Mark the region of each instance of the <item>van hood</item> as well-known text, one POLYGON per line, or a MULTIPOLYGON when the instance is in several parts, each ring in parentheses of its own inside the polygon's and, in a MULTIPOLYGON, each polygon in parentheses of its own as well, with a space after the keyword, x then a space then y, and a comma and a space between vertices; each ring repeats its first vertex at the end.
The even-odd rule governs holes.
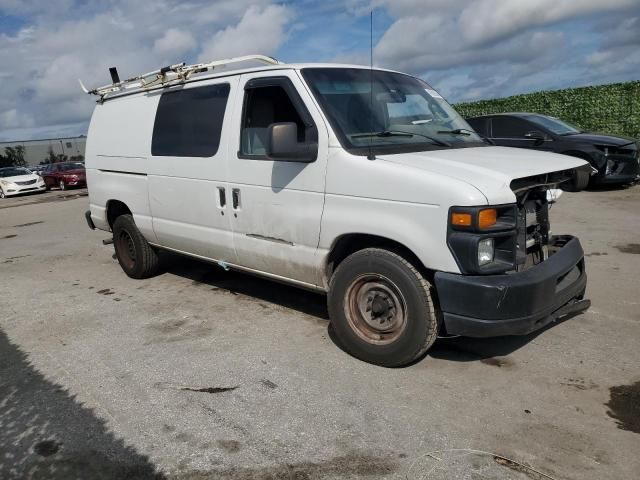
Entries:
POLYGON ((514 201, 514 194, 510 187, 511 182, 517 179, 577 168, 589 164, 585 161, 571 156, 525 149, 491 146, 419 152, 377 156, 382 160, 426 171, 465 182, 480 190, 490 203, 509 203, 514 201))

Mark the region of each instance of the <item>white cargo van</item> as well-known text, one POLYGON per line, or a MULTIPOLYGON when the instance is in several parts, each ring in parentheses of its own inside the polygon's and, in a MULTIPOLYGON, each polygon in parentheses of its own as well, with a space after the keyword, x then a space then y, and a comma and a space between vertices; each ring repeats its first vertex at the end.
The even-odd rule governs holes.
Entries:
POLYGON ((320 64, 288 65, 263 56, 250 57, 265 64, 257 67, 211 72, 213 68, 234 63, 234 59, 203 65, 176 65, 120 82, 116 75, 114 83, 88 92, 100 96, 91 120, 86 150, 86 167, 90 204, 87 220, 90 227, 112 232, 118 262, 131 278, 151 277, 157 270, 159 248, 328 294, 330 319, 340 342, 354 356, 386 367, 406 364, 421 356, 441 334, 479 337, 528 334, 569 313, 587 308, 585 267, 580 240, 569 235, 551 235, 546 191, 571 180, 579 169, 591 169, 585 161, 568 156, 493 146, 483 140, 428 83, 406 74, 367 67, 320 64))

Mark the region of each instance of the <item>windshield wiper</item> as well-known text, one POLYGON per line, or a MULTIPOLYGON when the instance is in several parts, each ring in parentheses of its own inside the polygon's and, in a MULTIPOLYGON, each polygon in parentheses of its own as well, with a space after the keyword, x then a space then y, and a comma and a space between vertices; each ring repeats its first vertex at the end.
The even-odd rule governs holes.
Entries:
POLYGON ((394 131, 385 130, 385 131, 366 133, 357 134, 349 135, 353 138, 375 137, 390 137, 394 136, 399 137, 409 137, 418 136, 427 139, 433 143, 440 146, 449 147, 453 146, 448 142, 437 139, 423 134, 402 131, 392 130, 394 131))
POLYGON ((475 132, 471 130, 463 128, 459 128, 461 129, 445 130, 436 132, 439 134, 445 134, 460 135, 469 136, 475 132))

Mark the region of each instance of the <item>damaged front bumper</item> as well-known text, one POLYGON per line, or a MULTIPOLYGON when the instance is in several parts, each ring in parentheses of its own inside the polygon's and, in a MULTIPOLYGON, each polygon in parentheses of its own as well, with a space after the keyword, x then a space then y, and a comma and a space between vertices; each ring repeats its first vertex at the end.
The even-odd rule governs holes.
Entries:
POLYGON ((563 316, 573 312, 586 310, 590 305, 589 300, 583 300, 587 279, 584 262, 584 254, 578 238, 570 236, 561 236, 552 238, 549 258, 541 263, 524 271, 497 275, 464 275, 441 272, 435 273, 435 281, 446 334, 474 337, 489 337, 509 335, 525 335, 539 329, 563 316))

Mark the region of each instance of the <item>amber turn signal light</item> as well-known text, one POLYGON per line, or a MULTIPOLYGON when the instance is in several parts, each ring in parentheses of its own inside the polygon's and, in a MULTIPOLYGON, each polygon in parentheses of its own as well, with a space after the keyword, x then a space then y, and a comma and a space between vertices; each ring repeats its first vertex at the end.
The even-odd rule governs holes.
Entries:
POLYGON ((453 212, 451 218, 451 224, 455 226, 467 226, 467 227, 472 225, 472 215, 469 213, 459 213, 453 212))
POLYGON ((478 227, 481 229, 485 229, 494 226, 497 222, 497 209, 484 209, 479 211, 478 218, 478 227))

